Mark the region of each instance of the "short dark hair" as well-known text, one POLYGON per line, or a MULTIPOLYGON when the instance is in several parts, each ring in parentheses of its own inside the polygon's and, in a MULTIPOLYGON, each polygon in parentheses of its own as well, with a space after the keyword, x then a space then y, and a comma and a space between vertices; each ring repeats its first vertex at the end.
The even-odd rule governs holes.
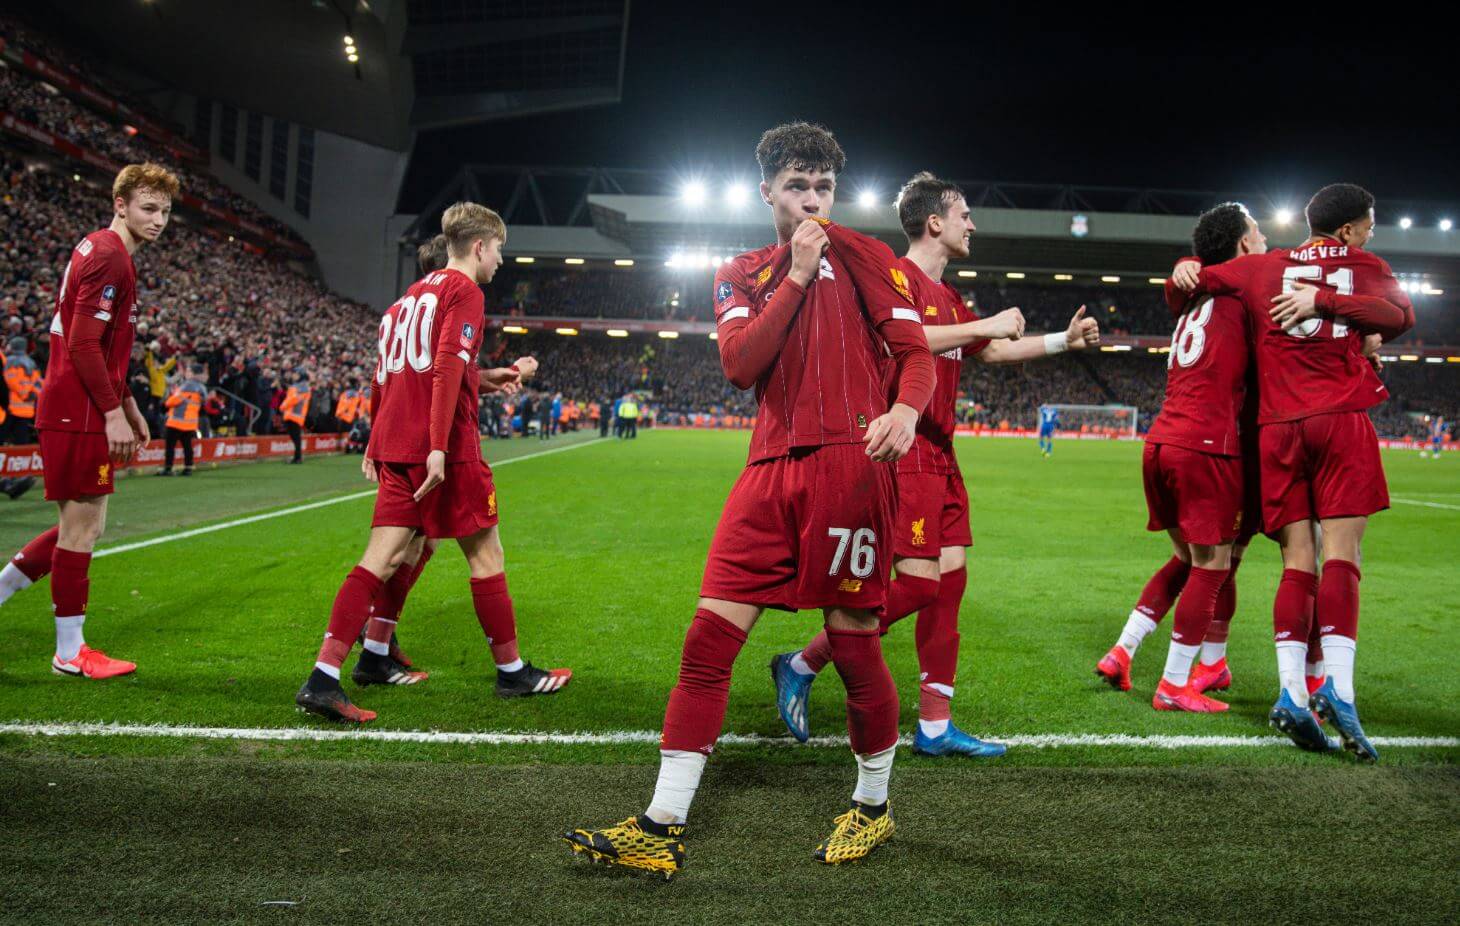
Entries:
POLYGON ((777 126, 765 132, 756 147, 756 157, 765 182, 770 183, 783 169, 794 169, 840 173, 844 169, 846 160, 845 154, 831 132, 822 126, 804 122, 795 122, 777 126))
POLYGON ((445 234, 438 234, 428 241, 420 245, 417 252, 419 271, 423 275, 443 269, 448 262, 447 241, 445 234))
POLYGON ((1333 232, 1344 225, 1367 217, 1375 202, 1373 194, 1358 185, 1347 183, 1336 183, 1325 186, 1315 193, 1306 206, 1305 213, 1310 233, 1316 234, 1333 232))
POLYGON ((938 178, 930 172, 924 171, 916 174, 902 187, 897 200, 899 220, 905 234, 910 242, 924 237, 928 217, 932 215, 944 215, 957 199, 964 198, 964 191, 955 184, 938 178))
POLYGON ((1243 236, 1247 234, 1249 214, 1245 206, 1236 202, 1225 202, 1207 211, 1200 216, 1192 234, 1194 253, 1203 265, 1219 264, 1237 256, 1238 243, 1243 236))

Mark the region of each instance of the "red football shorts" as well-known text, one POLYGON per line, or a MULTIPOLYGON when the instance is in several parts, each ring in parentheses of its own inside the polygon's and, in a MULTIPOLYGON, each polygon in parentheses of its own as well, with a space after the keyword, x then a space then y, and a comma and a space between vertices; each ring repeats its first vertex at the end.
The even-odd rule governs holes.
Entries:
POLYGON ((461 538, 498 524, 496 495, 492 473, 484 460, 447 463, 446 481, 428 494, 418 504, 412 496, 426 478, 425 464, 377 463, 378 487, 372 527, 391 526, 411 527, 431 538, 461 538))
POLYGON ((969 500, 961 472, 946 475, 920 474, 898 474, 896 478, 897 500, 894 534, 894 555, 899 558, 938 558, 943 547, 972 546, 969 518, 969 500))
POLYGON ((1233 541, 1240 533, 1243 501, 1243 468, 1241 458, 1208 454, 1174 445, 1146 442, 1143 454, 1143 480, 1149 515, 1148 531, 1176 530, 1184 542, 1202 545, 1218 545, 1233 541))
POLYGON ((1376 432, 1366 412, 1340 412, 1260 426, 1259 434, 1264 524, 1269 533, 1298 520, 1367 516, 1390 506, 1376 432))
POLYGON ((882 611, 891 567, 890 537, 895 492, 893 465, 870 462, 861 444, 841 444, 795 450, 790 455, 748 465, 730 492, 711 544, 700 592, 701 596, 791 611, 837 607, 882 611))
POLYGON ((114 469, 110 461, 107 439, 104 434, 53 430, 40 430, 37 435, 43 464, 44 498, 49 501, 73 500, 84 497, 107 495, 114 493, 114 469))

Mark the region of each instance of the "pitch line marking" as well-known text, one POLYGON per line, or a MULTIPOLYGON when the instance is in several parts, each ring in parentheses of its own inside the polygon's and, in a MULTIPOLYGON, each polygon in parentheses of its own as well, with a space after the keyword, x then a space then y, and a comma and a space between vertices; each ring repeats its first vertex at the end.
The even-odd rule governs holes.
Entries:
POLYGON ((1460 511, 1460 505, 1416 500, 1403 498, 1391 497, 1391 502, 1413 505, 1446 510, 1460 511))
MULTIPOLYGON (((93 552, 93 558, 117 554, 208 534, 263 521, 373 496, 377 490, 371 489, 255 515, 163 536, 102 549, 93 552)), ((490 465, 495 469, 517 462, 529 460, 596 445, 601 439, 596 439, 513 457, 490 465)))
MULTIPOLYGON (((657 744, 661 738, 657 731, 627 731, 559 733, 549 732, 470 732, 369 729, 351 730, 320 728, 241 728, 93 723, 32 723, 16 721, 0 724, 0 733, 55 737, 83 736, 164 737, 221 740, 306 741, 324 742, 359 741, 438 744, 499 745, 618 745, 657 744)), ((1018 734, 990 737, 1011 746, 1031 748, 1112 747, 1175 749, 1187 748, 1291 746, 1289 739, 1275 736, 1232 736, 1095 734, 1018 734)), ((1371 736, 1374 745, 1393 748, 1409 747, 1460 748, 1460 737, 1371 736)), ((730 745, 798 746, 792 738, 726 733, 717 742, 730 745)), ((848 748, 846 736, 811 737, 807 745, 822 748, 848 748)), ((911 736, 902 736, 900 745, 911 745, 911 736)))

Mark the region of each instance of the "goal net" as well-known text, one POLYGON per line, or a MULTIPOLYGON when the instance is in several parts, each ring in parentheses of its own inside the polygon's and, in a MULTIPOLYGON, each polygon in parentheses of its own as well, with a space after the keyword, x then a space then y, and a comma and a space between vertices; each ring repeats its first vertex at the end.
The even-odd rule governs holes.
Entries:
MULTIPOLYGON (((1047 404, 1039 407, 1055 409, 1057 413, 1056 436, 1076 436, 1084 438, 1136 439, 1139 410, 1134 406, 1113 404, 1105 405, 1047 404)), ((1039 421, 1038 408, 1034 420, 1039 421)))

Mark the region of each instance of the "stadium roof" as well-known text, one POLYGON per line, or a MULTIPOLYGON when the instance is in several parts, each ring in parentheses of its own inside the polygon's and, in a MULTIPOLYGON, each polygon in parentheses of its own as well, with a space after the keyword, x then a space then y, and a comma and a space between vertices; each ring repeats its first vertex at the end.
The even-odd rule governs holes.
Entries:
MULTIPOLYGON (((419 215, 404 237, 419 241, 435 231, 442 208, 458 198, 497 205, 511 228, 506 253, 569 257, 665 260, 678 255, 729 255, 762 246, 774 240, 765 208, 743 183, 738 204, 727 203, 726 188, 701 183, 701 200, 693 204, 683 194, 689 182, 664 171, 617 169, 467 165, 419 215)), ((1081 186, 965 182, 978 228, 968 267, 1020 270, 1078 271, 1143 275, 1167 272, 1176 258, 1188 253, 1194 215, 1219 202, 1234 199, 1250 204, 1273 245, 1298 244, 1306 231, 1300 218, 1278 222, 1279 205, 1261 194, 1127 189, 1081 186)), ((1436 281, 1460 277, 1460 231, 1385 223, 1378 228, 1373 249, 1401 272, 1436 275, 1436 281)), ((838 203, 834 218, 882 239, 899 251, 906 245, 889 195, 865 207, 853 196, 838 203)), ((1397 222, 1400 212, 1386 213, 1389 223, 1397 222)), ((842 187, 858 189, 854 180, 842 187)))
POLYGON ((52 7, 72 32, 138 72, 189 92, 399 151, 409 148, 414 130, 614 102, 620 97, 628 14, 628 0, 477 0, 250 0, 246 3, 168 2, 119 3, 114 0, 72 0, 52 7), (347 34, 358 60, 347 61, 347 34))

